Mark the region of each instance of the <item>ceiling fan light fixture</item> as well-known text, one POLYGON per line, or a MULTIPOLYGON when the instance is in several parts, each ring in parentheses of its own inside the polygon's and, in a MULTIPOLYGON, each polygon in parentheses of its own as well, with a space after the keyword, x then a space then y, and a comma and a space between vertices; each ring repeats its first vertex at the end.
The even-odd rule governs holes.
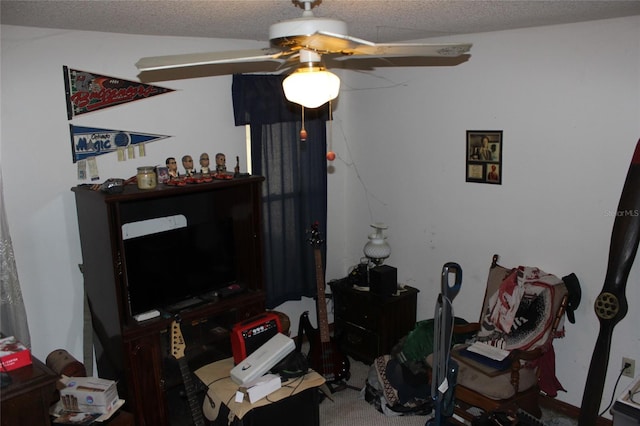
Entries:
POLYGON ((326 70, 325 68, 314 63, 310 63, 309 66, 299 68, 285 79, 282 84, 285 96, 289 101, 299 104, 307 108, 316 108, 336 98, 338 95, 340 87, 340 80, 338 76, 326 70))

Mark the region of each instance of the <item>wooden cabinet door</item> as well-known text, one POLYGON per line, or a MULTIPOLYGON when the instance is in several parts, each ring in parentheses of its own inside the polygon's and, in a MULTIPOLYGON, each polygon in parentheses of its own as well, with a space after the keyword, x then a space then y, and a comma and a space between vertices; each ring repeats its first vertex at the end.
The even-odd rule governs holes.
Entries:
POLYGON ((163 426, 168 425, 168 415, 165 397, 162 370, 162 357, 159 333, 137 338, 125 344, 125 353, 129 358, 127 375, 129 385, 130 403, 134 408, 137 426, 163 426))

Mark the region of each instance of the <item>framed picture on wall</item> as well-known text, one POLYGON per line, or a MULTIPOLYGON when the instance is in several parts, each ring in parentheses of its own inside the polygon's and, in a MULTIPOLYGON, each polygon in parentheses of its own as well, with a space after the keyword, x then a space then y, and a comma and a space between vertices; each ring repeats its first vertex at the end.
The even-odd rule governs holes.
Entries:
POLYGON ((468 130, 466 133, 466 182, 472 182, 494 184, 502 184, 502 163, 503 141, 503 130, 468 130))

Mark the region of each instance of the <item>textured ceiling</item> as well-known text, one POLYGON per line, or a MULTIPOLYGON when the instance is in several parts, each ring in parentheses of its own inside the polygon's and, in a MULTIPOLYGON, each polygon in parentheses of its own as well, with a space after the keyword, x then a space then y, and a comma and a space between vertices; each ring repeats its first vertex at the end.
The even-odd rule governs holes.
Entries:
MULTIPOLYGON (((283 20, 300 17, 302 11, 296 0, 208 0, 198 1, 180 0, 166 1, 144 0, 130 1, 76 0, 72 1, 40 0, 17 1, 0 0, 1 24, 136 34, 240 39, 268 41, 269 25, 283 20)), ((376 42, 392 42, 458 34, 473 33, 558 24, 635 15, 640 15, 640 0, 616 1, 571 1, 567 0, 545 1, 506 0, 498 1, 464 0, 384 0, 319 0, 314 11, 316 16, 336 18, 348 22, 350 35, 376 42)))

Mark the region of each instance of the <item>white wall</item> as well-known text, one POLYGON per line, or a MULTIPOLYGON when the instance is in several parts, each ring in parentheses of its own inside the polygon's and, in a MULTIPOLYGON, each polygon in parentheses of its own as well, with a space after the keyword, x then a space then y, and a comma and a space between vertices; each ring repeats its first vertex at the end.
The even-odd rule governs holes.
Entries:
MULTIPOLYGON (((400 280, 420 289, 418 319, 432 317, 442 264, 449 261, 459 262, 464 272, 463 289, 454 303, 457 316, 476 319, 491 255, 498 252, 506 266, 532 265, 562 276, 575 271, 583 285, 583 300, 576 314, 576 324, 567 324, 567 338, 555 342, 559 378, 569 392, 558 395, 561 400, 579 406, 598 326, 592 305, 603 284, 613 217, 606 213, 615 210, 634 146, 640 135, 640 17, 454 37, 445 40, 474 42, 471 60, 454 68, 379 69, 368 73, 340 72, 343 85, 333 127, 333 148, 339 156, 330 169, 327 280, 343 276, 360 259, 370 222, 385 221, 393 251, 388 263, 397 267, 400 280), (465 130, 504 129, 503 185, 499 186, 465 183, 465 130)), ((1 26, 1 82, 2 98, 0 155, 4 177, 5 202, 36 356, 43 358, 53 349, 65 348, 80 359, 82 355, 82 278, 77 266, 81 261, 74 202, 70 188, 79 183, 71 159, 61 66, 134 80, 137 73, 133 65, 140 56, 261 46, 254 42, 120 35, 1 26)), ((244 169, 244 129, 234 127, 230 93, 231 77, 225 76, 157 84, 179 91, 75 118, 73 124, 171 135, 175 137, 147 145, 147 157, 118 164, 114 154, 97 157, 102 179, 134 175, 136 166, 162 162, 166 156, 223 151, 229 159, 239 154, 244 169)), ((631 324, 638 324, 639 273, 634 267, 627 288, 630 312, 615 330, 603 406, 608 403, 622 355, 640 360, 640 336, 631 324)), ((310 304, 285 303, 293 321, 310 304)))
MULTIPOLYGON (((607 262, 613 217, 640 130, 640 18, 633 18, 443 38, 447 41, 473 41, 471 60, 455 67, 380 69, 368 73, 344 74, 337 125, 345 127, 345 133, 335 132, 334 148, 344 160, 334 166, 346 177, 330 182, 349 196, 331 204, 345 219, 341 243, 346 247, 345 266, 357 263, 371 222, 385 221, 392 254, 387 263, 398 268, 399 280, 420 288, 418 319, 432 318, 443 263, 457 261, 463 269, 463 288, 454 303, 455 314, 472 321, 478 318, 488 267, 495 252, 505 266, 533 265, 560 276, 575 272, 581 281, 583 293, 575 324, 567 323, 566 338, 555 343, 558 378, 568 392, 559 394, 559 398, 579 407, 599 326, 592 304, 602 288, 607 262), (504 130, 503 182, 500 186, 465 182, 465 131, 482 130, 504 130)), ((626 290, 631 309, 615 330, 603 406, 607 405, 623 356, 640 357, 640 335, 636 329, 640 316, 640 267, 636 261, 626 290)), ((631 380, 622 378, 618 392, 631 380)))
POLYGON ((69 124, 173 136, 147 145, 145 157, 118 163, 115 153, 96 157, 100 173, 100 182, 111 177, 127 178, 135 175, 137 166, 164 164, 165 157, 172 156, 192 155, 196 162, 203 151, 213 156, 218 151, 226 153, 229 168, 235 167, 235 155, 241 156, 241 170, 246 170, 245 127, 235 127, 231 97, 231 76, 153 83, 177 91, 83 115, 67 121, 62 66, 135 81, 138 73, 134 64, 140 57, 174 53, 255 47, 259 43, 182 38, 142 37, 90 32, 73 32, 22 27, 2 26, 2 164, 6 207, 31 334, 34 354, 42 359, 52 350, 62 347, 82 360, 82 278, 78 266, 82 261, 79 242, 74 198, 70 188, 85 181, 78 181, 76 169, 71 157, 69 124))

